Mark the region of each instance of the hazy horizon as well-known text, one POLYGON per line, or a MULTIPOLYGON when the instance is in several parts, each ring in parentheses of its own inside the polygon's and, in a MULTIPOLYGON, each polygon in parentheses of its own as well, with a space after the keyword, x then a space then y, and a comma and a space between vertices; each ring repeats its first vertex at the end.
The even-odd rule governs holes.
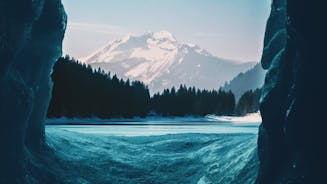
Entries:
POLYGON ((195 0, 165 1, 161 0, 157 1, 141 0, 137 1, 127 0, 118 1, 110 0, 80 0, 78 4, 73 1, 63 0, 68 17, 68 23, 67 30, 64 41, 64 54, 68 54, 77 58, 85 57, 101 47, 128 34, 137 35, 141 35, 148 31, 156 32, 163 30, 171 32, 180 43, 189 43, 198 45, 216 56, 239 61, 259 61, 262 53, 263 41, 265 26, 270 10, 270 4, 271 0, 254 0, 250 1, 238 0, 226 0, 216 1, 212 0, 200 1, 195 0))

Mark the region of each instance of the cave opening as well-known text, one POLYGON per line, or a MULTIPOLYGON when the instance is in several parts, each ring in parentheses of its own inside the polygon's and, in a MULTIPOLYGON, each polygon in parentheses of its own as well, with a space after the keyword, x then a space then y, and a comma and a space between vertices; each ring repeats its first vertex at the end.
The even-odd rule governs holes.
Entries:
MULTIPOLYGON (((101 129, 92 127, 88 129, 82 126, 76 128, 65 126, 57 127, 47 126, 48 143, 53 150, 57 150, 54 156, 63 157, 67 163, 54 164, 59 168, 66 164, 76 172, 68 172, 62 176, 69 179, 71 183, 97 182, 100 177, 104 182, 121 183, 138 183, 165 182, 172 183, 176 181, 181 183, 204 182, 212 182, 225 183, 232 182, 229 177, 235 177, 234 181, 240 180, 244 183, 253 183, 256 179, 258 167, 257 147, 257 139, 256 135, 258 130, 257 124, 248 126, 247 128, 234 131, 232 127, 228 127, 223 131, 234 134, 241 132, 246 132, 245 136, 223 137, 224 141, 216 141, 216 136, 202 136, 188 135, 183 137, 178 134, 195 133, 217 133, 217 129, 210 127, 193 126, 191 132, 185 131, 168 130, 158 125, 147 127, 146 133, 139 127, 121 130, 117 122, 110 121, 109 124, 114 124, 116 129, 101 127, 101 129), (233 160, 222 153, 227 150, 221 149, 216 149, 219 144, 224 145, 233 156, 233 160), (191 157, 192 153, 196 148, 210 151, 198 153, 198 157, 191 157), (214 171, 209 172, 205 169, 216 167, 218 159, 222 166, 214 171), (237 145, 241 145, 239 149, 231 149, 227 142, 237 145), (217 154, 206 161, 197 158, 205 158, 212 154, 217 154), (241 165, 233 161, 246 159, 241 165), (120 140, 121 132, 128 136, 120 140), (106 133, 110 138, 99 136, 106 133), (177 138, 173 135, 161 135, 164 134, 176 134, 177 138), (247 144, 241 144, 246 139, 247 144), (191 172, 196 174, 188 176, 191 172), (94 162, 95 158, 100 162, 94 162), (78 164, 82 160, 84 164, 78 164), (142 137, 149 136, 149 138, 142 137)), ((64 42, 64 53, 68 54, 81 62, 87 63, 85 58, 89 58, 91 64, 94 57, 105 50, 101 50, 93 55, 87 56, 94 50, 103 45, 108 48, 113 46, 107 43, 128 42, 133 39, 143 39, 144 35, 148 40, 155 35, 165 35, 172 38, 173 42, 177 42, 179 37, 186 42, 188 38, 183 38, 185 28, 180 28, 176 35, 168 31, 164 31, 152 32, 142 27, 141 31, 137 31, 129 36, 124 35, 128 33, 119 26, 112 26, 106 22, 94 23, 85 21, 75 8, 73 7, 71 14, 68 10, 68 28, 64 42), (114 35, 110 34, 115 31, 114 35)), ((234 48, 234 53, 243 52, 232 59, 243 60, 252 60, 259 61, 261 57, 266 20, 270 11, 270 4, 260 11, 260 20, 253 18, 254 13, 248 12, 243 16, 248 16, 239 27, 233 27, 234 30, 247 30, 235 37, 245 38, 241 44, 231 43, 223 48, 234 48), (256 46, 243 51, 235 46, 245 44, 254 42, 256 46), (252 24, 255 31, 250 34, 249 28, 252 24), (247 52, 256 53, 250 57, 247 52), (260 21, 260 26, 256 24, 260 21)), ((201 32, 199 28, 194 34, 199 37, 207 36, 219 37, 219 35, 201 32)), ((260 77, 262 86, 265 72, 261 70, 260 77)), ((69 6, 73 6, 74 2, 66 1, 66 11, 69 6)), ((205 38, 202 45, 210 47, 205 38)), ((186 44, 186 48, 196 48, 191 44, 186 44)), ((61 123, 73 120, 68 118, 61 120, 61 123)), ((83 12, 95 5, 87 7, 82 7, 83 12)), ((227 37, 234 41, 238 38, 232 39, 232 33, 227 37)), ((118 20, 125 21, 118 16, 113 16, 118 20)), ((149 47, 149 45, 141 45, 140 48, 149 47)), ((78 119, 74 122, 88 121, 78 119)), ((257 68, 261 69, 261 65, 257 63, 257 68)), ((97 68, 101 65, 91 65, 97 68)), ((218 40, 212 40, 212 42, 220 42, 218 40)), ((196 119, 186 121, 200 121, 196 119)), ((50 120, 57 124, 57 120, 50 120)), ((130 121, 127 125, 134 125, 130 121)), ((201 24, 201 21, 192 24, 201 24)), ((213 32, 219 32, 213 28, 213 32)), ((131 45, 123 45, 124 48, 131 45)), ((135 51, 139 47, 133 47, 135 51)), ((158 29, 155 26, 152 30, 158 29)))
MULTIPOLYGON (((268 71, 261 99, 261 111, 264 120, 259 131, 259 140, 257 144, 257 125, 247 125, 246 129, 224 126, 224 138, 211 134, 214 128, 209 126, 201 136, 201 126, 192 124, 193 132, 181 131, 186 125, 179 125, 178 134, 169 134, 171 130, 167 130, 159 124, 148 127, 153 136, 149 140, 143 133, 134 139, 129 136, 121 136, 111 129, 87 129, 80 124, 77 131, 73 132, 66 128, 60 130, 52 126, 43 129, 51 94, 50 74, 56 61, 62 54, 62 44, 67 23, 67 17, 60 0, 45 0, 33 1, 7 0, 0 2, 0 87, 0 121, 2 125, 0 132, 0 144, 3 148, 0 152, 0 183, 95 183, 99 181, 118 183, 138 183, 171 182, 190 183, 196 181, 200 183, 215 181, 219 183, 232 183, 231 178, 253 184, 259 166, 258 183, 320 183, 325 180, 323 175, 325 151, 323 147, 324 143, 324 108, 318 108, 325 99, 326 90, 320 87, 327 80, 323 76, 326 57, 325 52, 326 48, 325 3, 321 1, 310 2, 290 0, 272 0, 272 9, 267 23, 261 65, 268 71), (112 135, 102 136, 107 131, 112 131, 112 135), (221 160, 222 170, 217 165, 217 160, 221 160), (233 148, 233 155, 229 152, 224 148, 233 148), (256 157, 258 143, 259 158, 256 157), (162 134, 154 134, 159 130, 162 134), (93 136, 94 132, 100 136, 93 136), (223 149, 220 145, 226 145, 223 149)), ((73 26, 85 29, 80 22, 73 22, 73 26)), ((106 25, 106 35, 114 27, 106 25)), ((145 125, 141 124, 136 127, 137 131, 145 125)), ((87 24, 87 26, 100 26, 93 24, 87 24)), ((205 33, 211 37, 217 35, 205 33)), ((186 35, 184 30, 180 35, 186 35)), ((188 45, 191 49, 196 47, 188 45)), ((203 36, 203 32, 197 35, 203 36)))
MULTIPOLYGON (((62 131, 50 127, 45 131, 44 124, 51 95, 52 84, 50 79, 54 64, 62 54, 62 44, 67 24, 71 32, 73 29, 85 30, 85 26, 99 27, 105 30, 95 30, 98 32, 108 34, 112 27, 95 24, 89 24, 77 22, 67 22, 67 16, 60 0, 23 1, 0 1, 1 18, 0 27, 1 48, 0 55, 2 59, 1 64, 0 85, 4 86, 0 91, 0 118, 3 125, 0 134, 0 141, 5 150, 0 152, 1 165, 0 183, 93 183, 102 177, 104 182, 122 182, 147 183, 157 181, 163 182, 167 181, 172 182, 181 175, 180 182, 202 182, 214 180, 220 177, 221 182, 228 181, 230 176, 238 173, 236 177, 241 178, 246 169, 253 171, 247 172, 246 176, 255 175, 256 160, 254 156, 256 152, 255 148, 256 142, 255 135, 250 135, 256 131, 257 126, 251 126, 245 130, 249 133, 237 141, 235 137, 226 137, 224 142, 217 141, 205 147, 211 140, 217 140, 211 134, 198 137, 190 133, 185 140, 177 141, 175 137, 184 138, 180 135, 169 135, 170 132, 154 136, 149 141, 141 137, 135 139, 116 137, 109 139, 100 138, 91 136, 89 141, 84 142, 89 149, 81 149, 76 143, 80 144, 85 137, 81 139, 82 132, 67 134, 68 130, 62 131), (221 154, 221 158, 216 156, 206 162, 196 157, 191 157, 193 151, 200 147, 210 151, 201 153, 203 158, 222 150, 213 149, 219 144, 230 142, 241 144, 242 140, 247 138, 251 139, 246 146, 250 148, 246 154, 239 154, 242 150, 234 153, 241 159, 250 155, 248 166, 238 168, 236 162, 231 168, 203 175, 206 171, 206 167, 200 166, 205 163, 209 167, 215 167, 216 160, 225 160, 224 165, 228 167, 228 158, 221 154), (107 173, 102 169, 110 168, 115 175, 103 178, 107 173), (151 145, 162 151, 160 157, 156 158, 157 152, 150 149, 151 145), (113 160, 106 160, 106 155, 121 155, 113 160), (153 168, 156 169, 152 176, 144 178, 153 168), (98 153, 97 157, 101 162, 93 162, 92 157, 98 153), (119 141, 124 144, 118 145, 112 149, 108 148, 108 143, 113 147, 119 141), (141 149, 140 145, 144 151, 134 153, 129 150, 141 149), (131 165, 130 160, 139 160, 137 165, 131 165), (154 157, 153 159, 144 158, 144 154, 148 154, 154 157), (176 166, 180 166, 177 173, 172 173, 176 166), (126 145, 130 147, 126 150, 119 150, 126 145), (159 165, 158 159, 167 164, 159 165), (171 154, 176 154, 170 158, 165 157, 171 154), (157 140, 160 135, 163 143, 157 140), (196 173, 189 177, 185 177, 192 173, 196 173), (99 145, 93 146, 96 141, 99 145), (125 145, 124 139, 129 143, 125 145), (65 149, 71 151, 65 153, 65 149), (168 177, 158 177, 164 175, 168 177)), ((231 44, 236 51, 244 53, 232 59, 245 60, 258 60, 260 53, 260 46, 250 47, 244 47, 255 53, 251 56, 237 46, 253 41, 260 43, 262 38, 254 38, 250 28, 252 24, 262 23, 262 19, 254 21, 253 7, 249 7, 248 12, 241 13, 237 16, 246 15, 248 24, 229 28, 229 32, 241 29, 247 30, 248 37, 239 32, 240 44, 231 44)), ((200 42, 209 47, 212 52, 217 52, 208 40, 221 36, 208 32, 204 33, 197 29, 193 31, 194 37, 207 37, 200 42)), ((197 54, 212 55, 192 44, 181 45, 197 54)), ((191 40, 192 35, 185 38, 183 29, 178 27, 174 30, 185 42, 191 40)), ((86 35, 78 35, 79 39, 71 37, 73 45, 83 45, 81 37, 87 39, 86 35)), ((227 46, 218 45, 222 50, 223 57, 232 57, 231 51, 224 50, 227 46)), ((201 126, 193 125, 192 130, 196 129, 201 133, 201 126)), ((225 131, 235 133, 233 128, 227 127, 225 131)), ((203 133, 212 133, 209 126, 203 133)), ((189 23, 188 29, 192 29, 195 23, 189 23)), ((228 21, 222 21, 225 26, 231 25, 228 21)), ((260 32, 264 33, 264 26, 260 25, 260 32)), ((96 47, 102 41, 98 36, 96 47)), ((257 11, 261 14, 268 16, 267 12, 257 11)), ((149 130, 155 132, 158 127, 149 130)), ((185 134, 190 132, 176 131, 185 134)), ((185 12, 191 16, 193 12, 185 12)), ((158 32, 168 36, 166 32, 158 32)), ((248 181, 254 181, 252 176, 248 181)), ((230 40, 236 41, 229 35, 230 40)), ((153 33, 153 37, 160 35, 153 33)), ((72 46, 67 43, 66 48, 72 46)), ((202 66, 197 64, 197 69, 202 66)), ((65 3, 70 4, 67 0, 65 3)), ((86 31, 90 31, 90 27, 86 31)))

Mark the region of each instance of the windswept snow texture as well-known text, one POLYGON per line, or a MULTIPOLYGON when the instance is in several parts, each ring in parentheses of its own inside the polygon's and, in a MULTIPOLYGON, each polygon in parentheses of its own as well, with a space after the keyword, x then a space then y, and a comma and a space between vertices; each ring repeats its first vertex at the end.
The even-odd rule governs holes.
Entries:
POLYGON ((180 44, 172 34, 166 31, 159 32, 148 32, 140 36, 133 36, 129 35, 119 40, 114 41, 106 46, 100 49, 82 60, 96 68, 100 67, 103 69, 126 79, 139 80, 148 85, 151 93, 162 91, 164 89, 174 87, 179 87, 180 84, 185 84, 188 86, 194 86, 205 89, 217 89, 226 82, 230 80, 238 74, 254 66, 252 62, 240 64, 233 61, 222 59, 212 55, 212 54, 196 45, 190 44, 180 44))
POLYGON ((47 126, 46 131, 48 145, 56 151, 55 153, 60 159, 57 165, 62 164, 68 172, 64 172, 60 173, 67 183, 81 184, 88 183, 134 183, 145 184, 152 183, 173 184, 177 183, 184 184, 192 184, 219 183, 223 184, 234 183, 243 183, 241 184, 253 183, 256 177, 257 165, 256 149, 257 131, 257 126, 242 126, 235 127, 225 125, 221 127, 217 126, 202 126, 202 129, 211 130, 211 134, 203 133, 197 128, 190 126, 179 127, 173 126, 167 126, 163 127, 157 126, 150 127, 124 126, 119 127, 113 126, 47 126), (107 129, 112 129, 112 131, 106 132, 107 129), (171 134, 167 133, 169 128, 171 134))

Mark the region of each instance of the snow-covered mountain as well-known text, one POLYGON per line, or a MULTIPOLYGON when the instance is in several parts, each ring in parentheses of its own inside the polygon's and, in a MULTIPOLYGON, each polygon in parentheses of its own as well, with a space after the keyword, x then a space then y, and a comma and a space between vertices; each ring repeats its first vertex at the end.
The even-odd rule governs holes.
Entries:
POLYGON ((181 84, 192 86, 203 89, 217 89, 226 82, 230 80, 238 74, 245 71, 254 66, 254 63, 250 62, 241 64, 233 61, 224 59, 214 56, 207 51, 196 45, 179 43, 173 35, 166 31, 154 32, 148 32, 140 36, 133 36, 129 35, 119 40, 114 41, 85 58, 82 61, 97 68, 99 67, 106 71, 109 71, 113 74, 117 74, 119 77, 142 81, 148 85, 151 93, 157 92, 173 86, 177 87, 181 84))

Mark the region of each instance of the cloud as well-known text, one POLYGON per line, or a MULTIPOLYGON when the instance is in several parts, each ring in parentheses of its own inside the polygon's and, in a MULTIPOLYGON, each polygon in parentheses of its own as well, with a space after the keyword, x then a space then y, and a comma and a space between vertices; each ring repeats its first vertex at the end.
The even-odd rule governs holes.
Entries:
POLYGON ((200 32, 196 32, 194 35, 194 36, 199 37, 216 37, 214 38, 221 37, 226 37, 227 35, 226 34, 218 33, 210 33, 200 32))
POLYGON ((128 34, 129 32, 123 28, 119 26, 110 25, 104 24, 99 24, 80 22, 68 22, 67 29, 68 32, 72 32, 77 31, 82 32, 86 32, 98 34, 115 35, 117 35, 122 36, 128 34))

